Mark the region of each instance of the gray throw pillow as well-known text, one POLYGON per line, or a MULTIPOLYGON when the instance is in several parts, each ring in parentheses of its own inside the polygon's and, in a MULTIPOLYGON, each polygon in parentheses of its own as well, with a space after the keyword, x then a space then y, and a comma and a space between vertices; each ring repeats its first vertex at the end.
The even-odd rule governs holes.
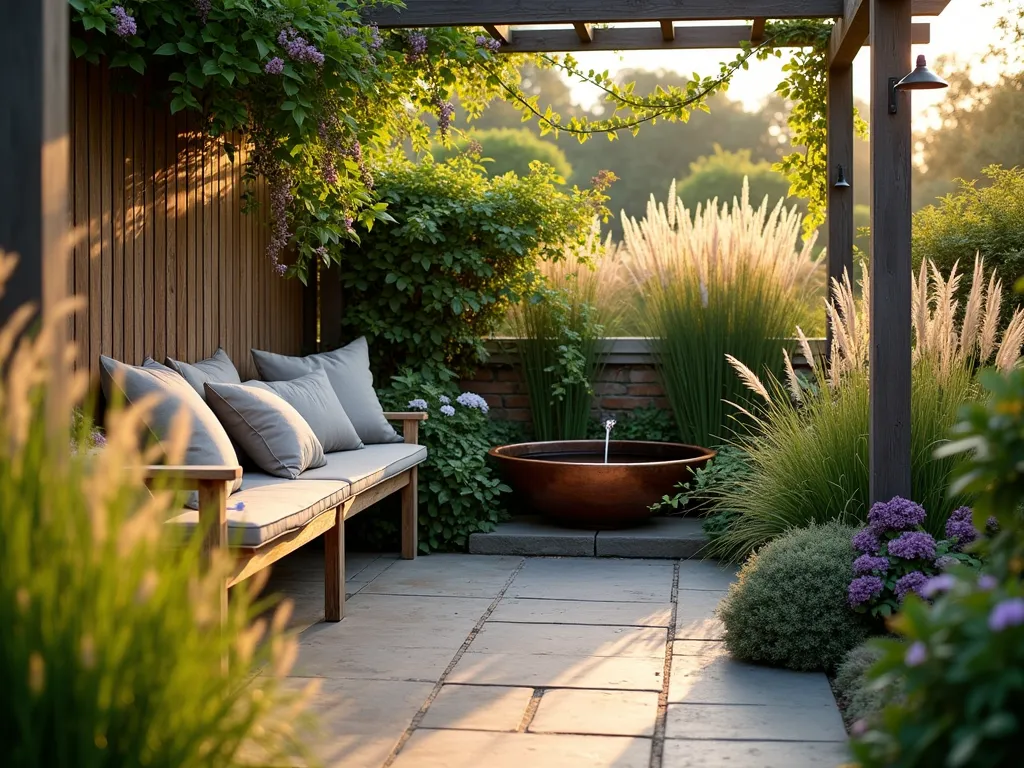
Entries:
POLYGON ((323 447, 311 428, 298 412, 274 392, 241 384, 208 383, 206 384, 207 402, 231 436, 263 471, 273 476, 294 479, 307 469, 324 466, 325 462, 323 447))
POLYGON ((363 443, 367 444, 396 443, 404 441, 384 417, 382 408, 373 387, 373 380, 369 365, 367 340, 361 337, 341 349, 302 357, 293 357, 252 349, 252 355, 263 381, 293 380, 321 368, 326 374, 342 406, 363 443))
POLYGON ((319 369, 314 372, 290 381, 276 381, 272 382, 248 381, 245 385, 261 388, 275 393, 295 409, 309 425, 321 443, 325 453, 363 448, 363 443, 342 406, 324 371, 319 369))
POLYGON ((204 387, 206 382, 237 384, 241 383, 240 377, 230 358, 222 348, 218 348, 212 357, 195 363, 186 363, 167 357, 164 364, 178 373, 205 399, 206 395, 204 387))
MULTIPOLYGON (((154 361, 149 362, 143 367, 130 366, 105 356, 100 356, 102 389, 108 402, 120 401, 126 404, 133 404, 152 394, 159 395, 159 401, 148 413, 146 423, 154 438, 159 442, 166 441, 178 412, 184 411, 190 416, 191 432, 184 459, 186 465, 217 465, 238 466, 239 462, 228 435, 212 411, 183 377, 154 361)), ((194 508, 198 502, 198 494, 193 490, 187 503, 194 508)), ((237 491, 242 482, 240 478, 231 487, 230 492, 237 491)))

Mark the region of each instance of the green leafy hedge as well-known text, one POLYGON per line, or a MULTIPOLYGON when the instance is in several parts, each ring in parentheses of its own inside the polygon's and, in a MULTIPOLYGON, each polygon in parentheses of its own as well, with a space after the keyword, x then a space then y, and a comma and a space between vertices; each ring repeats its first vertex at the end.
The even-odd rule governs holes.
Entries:
POLYGON ((446 163, 396 164, 378 175, 377 192, 395 223, 379 224, 362 237, 361 245, 349 244, 342 259, 341 276, 345 299, 344 336, 368 336, 375 370, 393 374, 398 366, 415 370, 467 372, 484 356, 483 339, 497 331, 510 306, 521 298, 540 259, 558 260, 565 242, 585 242, 595 213, 604 213, 600 185, 593 191, 564 190, 552 168, 536 163, 528 176, 505 175, 489 179, 471 159, 462 156, 446 163))

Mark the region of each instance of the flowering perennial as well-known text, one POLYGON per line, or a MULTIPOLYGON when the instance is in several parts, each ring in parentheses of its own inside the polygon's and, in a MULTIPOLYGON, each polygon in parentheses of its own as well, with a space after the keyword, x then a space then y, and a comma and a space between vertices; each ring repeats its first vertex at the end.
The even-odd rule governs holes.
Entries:
POLYGON ((290 27, 280 31, 277 40, 278 44, 284 48, 289 57, 296 61, 313 63, 318 66, 322 66, 325 60, 324 54, 298 34, 296 30, 290 27))
POLYGON ((489 412, 489 406, 484 398, 476 394, 468 392, 464 392, 457 397, 456 402, 466 407, 477 409, 484 413, 489 412))
POLYGON ((409 401, 408 406, 411 410, 427 410, 429 406, 426 400, 422 398, 417 398, 409 401))
POLYGON ((883 574, 888 570, 889 564, 888 558, 884 557, 878 557, 867 554, 863 554, 856 559, 853 564, 853 568, 855 576, 868 575, 876 571, 883 574))
POLYGON ((890 531, 904 531, 911 530, 922 524, 926 517, 926 512, 920 505, 901 497, 895 497, 888 502, 877 502, 871 508, 868 515, 868 519, 871 529, 880 534, 890 531))
POLYGON ((920 571, 913 571, 901 577, 897 581, 895 585, 895 591, 898 598, 902 601, 906 596, 912 592, 919 595, 923 595, 922 591, 925 585, 929 580, 927 576, 920 571))
POLYGON ((992 609, 989 619, 989 626, 992 631, 999 632, 1024 624, 1024 598, 1010 598, 999 603, 992 609))
POLYGON ((972 521, 972 510, 965 506, 957 509, 951 515, 945 526, 945 533, 947 538, 956 540, 957 548, 960 549, 976 540, 979 534, 972 521))
POLYGON ((453 416, 457 413, 453 406, 445 404, 440 407, 440 411, 443 415, 448 416, 453 416))
POLYGON ((127 12, 121 5, 116 5, 111 8, 111 13, 117 22, 115 32, 119 37, 124 38, 134 36, 137 32, 137 27, 135 19, 127 13, 127 12))
POLYGON ((888 555, 910 560, 921 559, 935 559, 936 543, 931 535, 923 531, 909 531, 888 542, 888 555))

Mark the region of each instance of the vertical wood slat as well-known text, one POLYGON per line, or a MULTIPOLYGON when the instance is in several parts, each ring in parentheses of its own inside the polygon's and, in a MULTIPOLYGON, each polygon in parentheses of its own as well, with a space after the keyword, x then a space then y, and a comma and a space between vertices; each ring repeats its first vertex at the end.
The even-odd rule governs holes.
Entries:
POLYGON ((242 174, 247 155, 244 146, 231 163, 220 144, 206 139, 199 115, 170 115, 167 107, 143 92, 125 95, 114 91, 108 70, 78 61, 71 64, 72 167, 68 203, 75 224, 82 231, 68 283, 88 302, 88 309, 68 325, 79 349, 78 364, 97 376, 99 354, 107 354, 137 365, 147 356, 196 360, 223 346, 246 379, 255 375, 248 349, 258 347, 293 355, 302 352, 302 284, 275 276, 265 258, 268 204, 267 186, 260 181, 253 190, 259 202, 259 214, 242 214, 242 174))
POLYGON ((910 444, 911 370, 911 109, 909 93, 897 93, 898 113, 889 114, 889 79, 902 77, 911 66, 911 0, 870 0, 871 90, 871 278, 870 327, 881 330, 870 337, 870 427, 869 436, 870 502, 886 501, 895 496, 911 497, 910 444))

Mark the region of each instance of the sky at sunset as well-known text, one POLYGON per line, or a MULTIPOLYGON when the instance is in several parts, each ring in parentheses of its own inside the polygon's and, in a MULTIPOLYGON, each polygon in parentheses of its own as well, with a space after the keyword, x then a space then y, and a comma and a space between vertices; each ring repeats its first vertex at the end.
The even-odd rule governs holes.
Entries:
MULTIPOLYGON (((953 0, 940 17, 919 20, 931 22, 931 44, 924 46, 914 46, 914 55, 925 54, 931 64, 941 56, 955 55, 959 61, 970 62, 979 79, 986 79, 994 75, 977 61, 992 42, 996 41, 995 23, 999 15, 998 9, 982 8, 980 0, 953 0)), ((584 69, 607 70, 613 71, 626 68, 671 69, 686 74, 692 73, 711 74, 717 72, 719 63, 734 58, 736 50, 708 50, 704 51, 649 51, 620 53, 604 52, 574 54, 584 69)), ((749 70, 736 75, 729 90, 730 98, 741 100, 747 110, 756 110, 782 78, 781 66, 784 59, 752 63, 749 70)), ((943 91, 924 91, 913 94, 915 129, 923 129, 930 121, 929 108, 942 99, 943 91)), ((855 94, 858 99, 869 100, 870 52, 865 47, 855 61, 855 94)), ((591 103, 596 97, 596 90, 576 83, 573 87, 574 98, 581 103, 591 103)))

